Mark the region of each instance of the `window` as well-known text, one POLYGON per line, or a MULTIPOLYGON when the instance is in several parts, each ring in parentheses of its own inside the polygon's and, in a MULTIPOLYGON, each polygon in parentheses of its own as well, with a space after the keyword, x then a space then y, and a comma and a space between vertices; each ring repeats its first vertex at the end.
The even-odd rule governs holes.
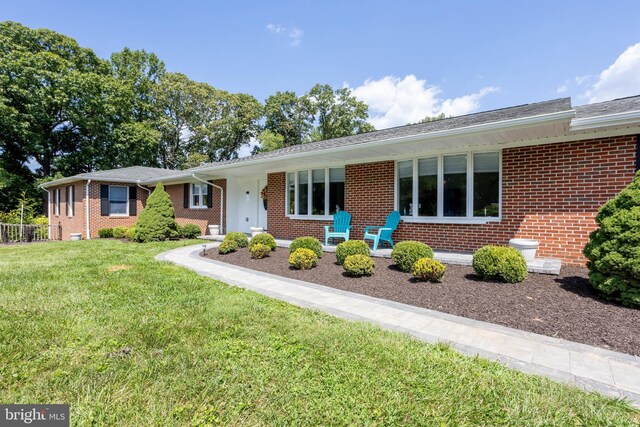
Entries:
POLYGON ((208 208, 208 185, 203 183, 201 184, 191 184, 190 208, 208 208))
POLYGON ((444 155, 401 161, 397 161, 396 196, 397 208, 406 221, 415 218, 415 221, 436 222, 475 220, 480 222, 484 219, 496 219, 500 217, 500 152, 495 152, 444 155))
POLYGON ((287 176, 286 198, 287 204, 286 211, 288 215, 296 215, 325 217, 327 214, 335 214, 336 212, 344 209, 344 200, 345 178, 344 168, 325 168, 321 169, 306 170, 288 173, 287 176))
POLYGON ((60 214, 60 188, 56 188, 54 191, 54 215, 59 216, 60 214))
POLYGON ((129 186, 109 186, 109 216, 128 216, 128 209, 129 205, 128 200, 129 186))
POLYGON ((73 217, 74 215, 74 187, 72 186, 67 186, 66 189, 66 202, 67 216, 69 217, 73 217))

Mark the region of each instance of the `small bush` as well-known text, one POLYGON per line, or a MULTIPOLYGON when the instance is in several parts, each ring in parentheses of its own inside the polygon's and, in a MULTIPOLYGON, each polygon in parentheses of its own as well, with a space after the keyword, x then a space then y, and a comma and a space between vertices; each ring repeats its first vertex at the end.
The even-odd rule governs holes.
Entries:
POLYGON ((481 278, 488 279, 497 279, 504 282, 511 283, 515 283, 522 282, 528 275, 526 262, 521 254, 514 247, 496 246, 489 245, 481 248, 474 253, 472 264, 474 270, 481 278))
POLYGON ((231 241, 235 242, 236 246, 236 248, 244 248, 248 246, 248 239, 247 235, 241 232, 229 232, 225 237, 224 241, 231 241))
POLYGON ((171 238, 175 238, 179 237, 177 230, 178 226, 175 220, 175 212, 171 200, 162 183, 158 184, 147 200, 146 206, 140 214, 136 223, 136 232, 135 236, 137 241, 144 242, 164 241, 171 238))
POLYGON ((423 281, 440 282, 445 273, 446 267, 440 262, 431 258, 425 258, 427 257, 419 259, 415 262, 411 272, 414 277, 418 279, 423 281))
POLYGON ((252 238, 249 244, 249 250, 253 245, 260 244, 265 245, 270 248, 271 251, 275 251, 276 247, 276 242, 274 238, 271 234, 267 233, 262 233, 257 235, 252 238))
POLYGON ((391 257, 401 270, 409 273, 417 260, 423 258, 433 258, 433 251, 429 246, 421 242, 415 241, 404 241, 395 245, 394 249, 392 250, 391 257))
POLYGON ((136 227, 134 226, 130 227, 129 227, 125 233, 125 238, 127 238, 129 240, 135 240, 136 227))
POLYGON ((226 240, 226 239, 219 245, 218 250, 220 254, 227 254, 233 252, 235 252, 238 248, 236 241, 232 240, 226 240))
POLYGON ((620 302, 626 306, 640 309, 640 170, 630 185, 625 188, 614 198, 601 207, 595 219, 599 228, 591 233, 588 242, 583 251, 588 260, 589 278, 593 287, 603 294, 606 298, 620 302))
POLYGON ((98 230, 98 234, 100 238, 113 238, 113 228, 104 228, 98 230))
POLYGON ((349 256, 358 254, 368 256, 370 255, 370 251, 369 247, 365 241, 359 240, 349 240, 341 243, 337 245, 336 250, 336 257, 338 265, 344 265, 345 259, 349 256))
POLYGON ((128 227, 120 226, 116 227, 115 226, 112 230, 112 234, 114 238, 119 239, 121 239, 125 237, 125 234, 128 229, 128 227))
POLYGON ((309 236, 300 237, 293 240, 289 248, 290 253, 294 252, 300 248, 305 248, 313 251, 318 258, 322 258, 322 246, 321 242, 317 239, 313 237, 309 236))
POLYGON ((271 252, 271 248, 268 246, 264 244, 260 243, 255 243, 257 244, 250 245, 249 250, 252 258, 257 259, 261 259, 266 257, 271 252))
POLYGON ((354 277, 369 276, 373 273, 375 265, 374 262, 370 256, 362 254, 355 254, 347 256, 343 263, 343 267, 347 274, 354 277))
POLYGON ((318 258, 316 254, 313 250, 306 248, 301 247, 292 252, 289 256, 288 261, 290 265, 299 270, 305 270, 310 269, 317 265, 318 258))
POLYGON ((196 238, 202 234, 200 228, 200 227, 195 224, 186 224, 186 225, 180 228, 180 236, 181 238, 190 239, 196 238))

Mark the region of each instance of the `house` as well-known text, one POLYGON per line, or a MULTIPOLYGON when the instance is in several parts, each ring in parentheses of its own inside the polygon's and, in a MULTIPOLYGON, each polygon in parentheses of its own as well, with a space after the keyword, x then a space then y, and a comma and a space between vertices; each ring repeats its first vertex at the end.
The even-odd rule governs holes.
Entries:
POLYGON ((196 223, 205 233, 207 224, 222 224, 223 230, 249 232, 249 227, 262 226, 278 238, 292 238, 303 235, 322 237, 323 228, 338 209, 351 212, 354 238, 361 236, 366 225, 382 224, 388 212, 399 209, 403 219, 394 236, 397 240, 418 239, 440 250, 472 251, 486 244, 505 244, 514 236, 540 240, 539 256, 558 258, 569 264, 584 264, 582 249, 595 225, 594 218, 599 207, 630 183, 639 165, 640 95, 601 103, 572 107, 570 97, 444 119, 289 147, 249 157, 204 165, 183 171, 136 167, 82 174, 45 183, 42 187, 50 193, 49 216, 51 223, 61 222, 65 239, 73 232, 96 238, 99 228, 134 225, 151 188, 161 181, 171 197, 179 224, 196 223))

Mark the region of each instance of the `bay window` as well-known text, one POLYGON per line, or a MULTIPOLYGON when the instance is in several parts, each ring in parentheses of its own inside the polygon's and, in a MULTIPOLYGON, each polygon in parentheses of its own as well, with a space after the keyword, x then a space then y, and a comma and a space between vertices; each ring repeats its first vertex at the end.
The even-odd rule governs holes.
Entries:
POLYGON ((325 217, 344 209, 344 168, 324 168, 291 172, 287 174, 286 190, 287 194, 286 201, 286 214, 292 216, 325 217))
POLYGON ((497 220, 500 216, 500 152, 481 152, 477 153, 450 154, 398 161, 396 173, 396 207, 405 220, 421 222, 483 222, 487 220, 497 220))

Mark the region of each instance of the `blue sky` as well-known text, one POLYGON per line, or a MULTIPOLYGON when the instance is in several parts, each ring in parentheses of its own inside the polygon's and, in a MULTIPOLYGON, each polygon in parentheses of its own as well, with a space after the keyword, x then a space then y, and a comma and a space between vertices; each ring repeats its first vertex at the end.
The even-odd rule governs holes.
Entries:
POLYGON ((126 46, 155 52, 170 69, 229 91, 250 93, 261 101, 278 90, 292 90, 302 94, 316 83, 328 83, 335 87, 346 85, 371 106, 372 122, 379 128, 402 124, 441 112, 456 115, 571 95, 574 105, 640 93, 640 2, 636 1, 485 1, 433 2, 377 1, 359 2, 337 1, 260 1, 253 2, 171 1, 0 1, 0 20, 13 20, 31 27, 45 27, 69 35, 104 58, 126 46))

